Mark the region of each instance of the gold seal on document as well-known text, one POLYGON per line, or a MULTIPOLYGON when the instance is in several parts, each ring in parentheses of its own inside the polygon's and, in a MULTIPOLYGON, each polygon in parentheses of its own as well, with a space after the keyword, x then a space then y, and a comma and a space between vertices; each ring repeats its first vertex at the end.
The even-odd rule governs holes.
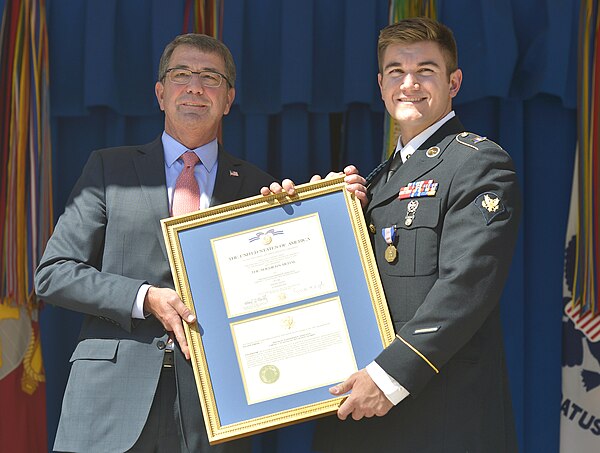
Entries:
POLYGON ((260 369, 259 376, 263 383, 270 384, 276 382, 280 376, 280 372, 278 368, 274 365, 265 365, 260 369))
POLYGON ((384 255, 387 262, 390 263, 394 262, 397 256, 397 251, 396 247, 392 244, 389 244, 386 250, 384 255))
POLYGON ((272 242, 272 236, 270 233, 266 233, 268 234, 263 235, 262 240, 263 244, 268 245, 272 242))

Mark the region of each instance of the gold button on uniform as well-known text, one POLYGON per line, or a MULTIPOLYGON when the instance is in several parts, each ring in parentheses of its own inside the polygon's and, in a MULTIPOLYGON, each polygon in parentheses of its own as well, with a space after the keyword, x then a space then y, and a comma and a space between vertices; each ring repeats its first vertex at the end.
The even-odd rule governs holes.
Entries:
POLYGON ((429 148, 426 152, 426 156, 430 158, 435 157, 440 153, 440 148, 436 146, 429 148))
POLYGON ((374 225, 371 223, 369 226, 369 231, 372 233, 370 234, 374 234, 376 233, 376 229, 374 225))

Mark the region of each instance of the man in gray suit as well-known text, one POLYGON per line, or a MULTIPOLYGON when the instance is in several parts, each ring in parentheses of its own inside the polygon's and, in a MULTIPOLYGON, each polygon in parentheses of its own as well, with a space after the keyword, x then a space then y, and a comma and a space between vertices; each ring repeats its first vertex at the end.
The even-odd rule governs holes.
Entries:
POLYGON ((368 178, 369 202, 365 210, 378 267, 397 336, 369 365, 330 390, 336 396, 352 391, 338 411, 338 416, 321 420, 316 438, 316 450, 330 453, 367 452, 453 453, 478 452, 510 453, 517 449, 504 356, 499 301, 508 272, 517 233, 520 210, 520 195, 513 163, 506 151, 488 139, 466 131, 451 108, 462 82, 462 71, 458 69, 456 44, 451 31, 442 24, 425 18, 412 18, 384 28, 378 37, 379 85, 386 108, 399 127, 400 133, 395 155, 368 178))
POLYGON ((155 90, 160 107, 165 113, 165 131, 150 144, 98 150, 92 153, 48 244, 35 275, 35 285, 38 296, 53 304, 86 314, 78 344, 71 358, 72 367, 64 397, 62 411, 54 447, 58 451, 81 452, 249 452, 248 439, 210 447, 207 440, 182 323, 196 321, 175 292, 159 221, 170 215, 177 179, 184 165, 180 155, 190 150, 200 158, 192 171, 200 190, 199 209, 258 194, 261 187, 269 185, 273 178, 259 169, 225 152, 217 142, 217 133, 222 117, 228 113, 235 96, 235 67, 231 54, 224 44, 208 36, 189 34, 178 37, 166 47, 162 56, 155 90))

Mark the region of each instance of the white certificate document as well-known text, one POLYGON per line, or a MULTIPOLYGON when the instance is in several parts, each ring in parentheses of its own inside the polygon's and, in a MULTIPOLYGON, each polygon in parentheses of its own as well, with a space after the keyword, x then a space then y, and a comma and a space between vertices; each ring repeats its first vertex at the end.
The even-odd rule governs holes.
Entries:
POLYGON ((244 232, 212 239, 211 244, 228 317, 235 317, 335 292, 337 288, 318 213, 244 232))
POLYGON ((231 330, 248 403, 252 404, 308 390, 341 382, 358 370, 339 296, 296 308, 237 322, 231 324, 231 330))

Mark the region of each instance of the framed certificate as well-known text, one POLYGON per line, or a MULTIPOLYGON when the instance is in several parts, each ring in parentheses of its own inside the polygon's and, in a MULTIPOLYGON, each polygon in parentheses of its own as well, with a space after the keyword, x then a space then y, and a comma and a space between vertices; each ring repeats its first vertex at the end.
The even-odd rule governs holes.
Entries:
POLYGON ((333 397, 327 390, 371 362, 395 337, 359 201, 346 190, 342 177, 297 186, 294 198, 283 194, 254 197, 161 221, 176 289, 182 300, 197 316, 197 324, 185 327, 209 442, 214 444, 333 413, 338 409, 343 397, 333 397))

